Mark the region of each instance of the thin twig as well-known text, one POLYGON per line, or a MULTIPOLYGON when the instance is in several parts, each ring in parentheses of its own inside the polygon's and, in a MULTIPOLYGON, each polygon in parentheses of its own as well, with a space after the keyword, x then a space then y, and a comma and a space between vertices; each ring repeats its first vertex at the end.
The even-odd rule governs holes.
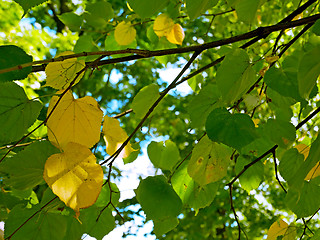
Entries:
POLYGON ((238 219, 238 217, 235 210, 233 202, 232 189, 232 185, 229 186, 229 191, 230 203, 231 209, 234 215, 235 219, 237 223, 238 231, 238 240, 242 239, 241 238, 241 228, 240 223, 238 219))
POLYGON ((282 184, 278 176, 277 164, 275 149, 272 153, 274 161, 275 169, 275 173, 276 179, 281 187, 286 194, 287 192, 287 191, 282 184))

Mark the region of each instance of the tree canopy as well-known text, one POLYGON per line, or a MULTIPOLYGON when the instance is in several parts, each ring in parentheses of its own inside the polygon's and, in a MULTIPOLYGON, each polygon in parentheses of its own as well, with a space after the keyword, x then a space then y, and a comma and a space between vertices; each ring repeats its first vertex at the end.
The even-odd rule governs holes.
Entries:
MULTIPOLYGON (((141 229, 151 219, 154 228, 147 236, 159 239, 313 239, 319 239, 320 181, 319 92, 320 56, 320 3, 315 0, 276 1, 272 0, 96 0, 90 1, 68 0, 5 0, 0 3, 0 182, 0 221, 4 222, 4 239, 20 240, 51 239, 78 240, 88 235, 99 240, 116 228, 128 222, 134 222, 137 216, 142 217, 141 229), (118 186, 126 177, 124 171, 117 163, 134 164, 142 154, 147 155, 155 171, 138 178, 139 183, 132 198, 119 201, 122 191, 118 186)), ((135 230, 127 228, 122 237, 136 234, 135 230)))

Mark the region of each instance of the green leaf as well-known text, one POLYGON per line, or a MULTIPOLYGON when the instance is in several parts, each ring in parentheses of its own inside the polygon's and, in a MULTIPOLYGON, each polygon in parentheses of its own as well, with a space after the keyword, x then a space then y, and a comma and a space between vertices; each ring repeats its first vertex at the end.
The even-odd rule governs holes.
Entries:
POLYGON ((159 96, 159 87, 155 84, 150 84, 150 85, 143 87, 134 98, 132 103, 132 107, 133 111, 134 112, 136 117, 140 119, 144 117, 150 108, 152 106, 159 96))
POLYGON ((302 186, 301 189, 291 188, 289 188, 289 190, 285 199, 285 201, 287 205, 297 216, 297 218, 300 218, 309 216, 315 213, 319 207, 320 205, 320 186, 318 186, 312 183, 313 182, 308 182, 304 181, 302 186))
POLYGON ((1 101, 0 110, 0 145, 5 144, 12 142, 21 138, 26 131, 31 126, 38 116, 42 106, 41 102, 30 100, 28 99, 24 91, 21 87, 14 83, 0 83, 0 103, 1 101))
POLYGON ((292 180, 295 176, 295 174, 298 170, 301 165, 304 161, 304 156, 298 152, 299 151, 295 148, 293 148, 288 150, 280 157, 279 171, 282 177, 290 184, 292 180))
POLYGON ((188 174, 201 186, 217 181, 224 177, 227 173, 227 169, 230 163, 230 158, 231 154, 230 149, 221 144, 216 143, 211 141, 207 136, 204 136, 197 144, 193 149, 191 158, 189 162, 188 169, 188 174))
POLYGON ((63 239, 66 233, 67 218, 59 213, 39 211, 39 206, 28 209, 23 208, 20 204, 12 209, 6 222, 5 227, 5 238, 7 238, 27 220, 29 220, 9 239, 14 240, 41 240, 46 239, 55 240, 59 240, 63 239), (32 215, 33 217, 29 219, 32 215))
POLYGON ((318 135, 318 137, 316 139, 312 144, 310 149, 309 154, 305 161, 301 164, 297 171, 296 170, 295 176, 292 180, 291 185, 299 189, 304 180, 307 175, 310 171, 318 162, 320 158, 320 135, 318 135))
POLYGON ((229 113, 226 109, 222 108, 217 108, 212 111, 209 115, 206 122, 206 130, 209 138, 214 141, 219 143, 223 143, 238 150, 255 140, 257 136, 256 130, 253 122, 249 116, 245 114, 233 114, 229 113))
POLYGON ((45 2, 49 0, 13 0, 17 3, 22 7, 24 11, 24 15, 22 17, 32 8, 45 2))
MULTIPOLYGON (((102 19, 105 21, 107 21, 113 18, 114 16, 114 11, 111 4, 109 2, 105 1, 102 0, 102 1, 87 4, 86 9, 87 12, 89 12, 91 17, 97 19, 102 19)), ((91 21, 91 18, 90 19, 91 21)))
POLYGON ((239 0, 235 6, 235 8, 236 12, 240 20, 248 24, 251 24, 255 20, 257 11, 260 4, 260 0, 239 0))
POLYGON ((85 229, 85 232, 99 240, 100 240, 111 231, 115 228, 115 220, 112 214, 112 211, 108 208, 102 209, 104 208, 98 208, 94 205, 90 207, 81 211, 80 214, 80 220, 83 224, 85 229), (101 214, 101 210, 103 210, 102 212, 101 214))
POLYGON ((188 111, 191 119, 191 123, 193 127, 201 128, 204 125, 208 115, 214 109, 221 106, 221 104, 219 104, 220 93, 216 85, 212 84, 208 84, 208 85, 201 89, 198 95, 193 96, 188 106, 188 111))
MULTIPOLYGON (((104 207, 109 203, 110 199, 110 191, 109 184, 106 184, 106 185, 102 187, 101 191, 97 200, 94 204, 98 207, 104 207)), ((114 206, 117 206, 118 203, 120 198, 120 192, 116 184, 111 182, 110 181, 111 191, 112 189, 111 196, 111 201, 114 206)))
POLYGON ((83 16, 80 16, 76 14, 71 12, 66 12, 68 13, 63 13, 63 14, 58 16, 58 17, 71 31, 75 32, 79 31, 83 21, 83 16))
POLYGON ((241 49, 237 49, 227 54, 221 65, 218 69, 216 78, 217 84, 222 96, 222 100, 227 103, 231 104, 237 100, 254 84, 256 80, 254 71, 250 65, 249 57, 245 50, 241 49))
POLYGON ((218 0, 202 0, 198 1, 190 0, 186 0, 186 6, 188 14, 190 18, 190 19, 194 19, 198 17, 208 9, 214 7, 218 2, 218 0))
POLYGON ((180 159, 180 155, 179 150, 174 142, 167 140, 164 147, 163 142, 151 142, 148 146, 147 150, 149 158, 155 167, 158 168, 165 170, 172 170, 177 163, 178 163, 180 159))
POLYGON ((64 236, 63 240, 72 240, 81 239, 81 236, 85 233, 85 229, 84 229, 82 224, 74 217, 73 216, 69 216, 67 220, 67 231, 65 237, 64 236))
MULTIPOLYGON (((254 189, 258 188, 264 177, 264 167, 262 162, 261 161, 256 163, 248 169, 240 176, 239 180, 242 188, 249 192, 254 189)), ((237 160, 235 167, 235 170, 237 174, 241 171, 243 170, 244 166, 245 166, 250 163, 253 159, 248 158, 241 155, 237 160)))
POLYGON ((317 230, 316 230, 314 234, 310 240, 316 240, 320 239, 320 229, 319 229, 317 230))
POLYGON ((318 46, 303 55, 300 62, 298 70, 298 82, 300 95, 304 98, 308 98, 315 84, 320 73, 320 63, 317 59, 320 54, 320 46, 318 46))
POLYGON ((142 18, 148 18, 158 13, 162 10, 167 6, 169 1, 167 0, 156 0, 152 1, 146 0, 128 0, 128 4, 129 3, 131 8, 142 18))
POLYGON ((171 180, 172 185, 175 191, 179 196, 184 204, 191 208, 198 210, 198 209, 206 207, 210 205, 214 199, 217 193, 218 189, 220 185, 218 182, 211 183, 204 186, 201 186, 190 177, 187 171, 188 163, 182 165, 179 169, 173 176, 171 180))
POLYGON ((179 223, 178 219, 176 218, 166 218, 168 219, 160 220, 153 220, 154 226, 154 230, 153 228, 154 233, 158 236, 161 236, 166 233, 175 228, 179 223))
POLYGON ((317 20, 314 24, 312 28, 312 32, 316 34, 318 36, 320 36, 320 20, 317 20))
POLYGON ((153 220, 164 220, 170 218, 174 218, 180 214, 182 209, 182 203, 179 197, 172 188, 166 181, 165 177, 161 175, 157 175, 159 176, 148 177, 140 182, 139 186, 135 191, 136 197, 147 217, 153 220))
POLYGON ((298 101, 303 101, 299 93, 297 77, 297 72, 290 72, 285 69, 280 69, 273 67, 266 72, 266 73, 264 77, 264 80, 267 85, 271 88, 276 91, 283 96, 287 97, 291 97, 298 101))
POLYGON ((294 126, 290 123, 282 120, 274 119, 268 119, 267 124, 263 125, 265 134, 265 136, 268 136, 270 140, 277 144, 281 147, 286 148, 293 143, 296 137, 296 130, 294 126))
POLYGON ((54 154, 60 152, 51 143, 47 141, 41 142, 36 142, 30 145, 20 152, 11 158, 7 158, 5 162, 0 165, 0 170, 8 174, 9 174, 9 178, 5 180, 6 184, 14 188, 22 190, 32 188, 43 182, 43 175, 44 165, 48 157, 54 154))
MULTIPOLYGON (((18 47, 13 45, 6 45, 4 46, 0 46, 0 70, 12 67, 23 64, 32 62, 33 60, 32 56, 29 55, 25 53, 25 51, 18 47)), ((31 72, 32 68, 31 66, 28 67, 0 74, 0 82, 3 82, 15 80, 20 80, 26 78, 30 72, 31 72)))

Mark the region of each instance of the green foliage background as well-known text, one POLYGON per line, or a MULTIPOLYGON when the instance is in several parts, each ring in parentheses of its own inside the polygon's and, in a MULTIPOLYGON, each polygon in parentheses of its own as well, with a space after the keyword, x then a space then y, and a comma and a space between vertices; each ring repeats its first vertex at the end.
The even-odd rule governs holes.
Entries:
MULTIPOLYGON (((318 88, 320 40, 319 1, 231 0, 210 1, 174 0, 96 1, 38 0, 26 1, 18 0, 0 2, 0 164, 0 220, 5 222, 5 239, 79 239, 85 234, 100 239, 116 227, 133 220, 137 216, 143 216, 145 222, 152 220, 154 224, 153 234, 159 239, 263 239, 271 224, 282 218, 294 225, 295 234, 284 233, 283 239, 318 239, 320 192, 319 176, 304 180, 306 175, 320 160, 318 129, 319 93, 318 88), (54 195, 42 178, 44 163, 49 156, 59 151, 47 141, 46 128, 48 102, 57 91, 46 86, 45 68, 52 58, 66 50, 81 54, 78 59, 85 59, 88 68, 80 82, 71 88, 76 97, 92 96, 96 99, 106 115, 118 118, 129 136, 134 133, 130 141, 136 149, 152 137, 168 137, 168 142, 151 142, 147 148, 149 158, 160 176, 151 176, 140 180, 140 185, 135 191, 136 197, 119 202, 119 191, 114 182, 122 181, 122 172, 112 164, 120 160, 106 154, 103 138, 91 149, 105 170, 105 184, 96 203, 91 207, 81 210, 79 218, 54 195), (156 36, 152 28, 154 20, 159 13, 166 13, 184 28, 185 37, 181 47, 156 36), (130 21, 137 32, 136 38, 129 46, 121 46, 114 40, 114 29, 121 21, 130 21), (172 76, 164 82, 158 73, 169 66, 180 67, 182 76, 172 76), (173 88, 186 81, 192 89, 192 94, 182 95, 173 88), (309 156, 305 159, 295 147, 300 144, 311 147, 309 156), (100 52, 88 56, 90 52, 119 50, 123 52, 100 52), (120 76, 117 82, 110 78, 114 72, 120 76), (15 70, 4 70, 19 65, 15 70), (139 210, 134 211, 132 206, 139 206, 139 210), (149 130, 141 131, 142 125, 149 130), (34 61, 26 67, 22 66, 34 61)), ((138 151, 122 161, 128 163, 135 161, 138 151)), ((133 233, 129 228, 124 237, 133 233)))

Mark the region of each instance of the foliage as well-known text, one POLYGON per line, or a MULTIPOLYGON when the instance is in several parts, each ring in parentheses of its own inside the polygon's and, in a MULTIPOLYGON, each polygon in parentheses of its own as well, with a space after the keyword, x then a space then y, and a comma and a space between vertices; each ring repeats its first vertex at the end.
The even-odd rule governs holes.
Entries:
MULTIPOLYGON (((142 216, 143 224, 150 220, 154 223, 153 233, 159 239, 319 239, 318 220, 320 186, 319 177, 320 138, 318 134, 319 91, 320 13, 318 1, 209 0, 136 0, 122 1, 118 0, 72 1, 15 0, 14 2, 2 1, 0 5, 0 24, 2 31, 0 35, 0 174, 0 220, 5 222, 4 239, 79 239, 87 234, 100 240, 118 226, 142 216), (139 179, 134 198, 119 201, 121 192, 116 184, 121 184, 125 177, 118 163, 134 164, 139 153, 146 152, 156 173, 139 179), (165 79, 159 76, 171 68, 179 69, 178 75, 166 74, 165 79), (188 94, 177 91, 181 85, 189 89, 188 94), (167 139, 157 142, 156 138, 167 139)), ((130 227, 124 235, 135 234, 130 227)))

